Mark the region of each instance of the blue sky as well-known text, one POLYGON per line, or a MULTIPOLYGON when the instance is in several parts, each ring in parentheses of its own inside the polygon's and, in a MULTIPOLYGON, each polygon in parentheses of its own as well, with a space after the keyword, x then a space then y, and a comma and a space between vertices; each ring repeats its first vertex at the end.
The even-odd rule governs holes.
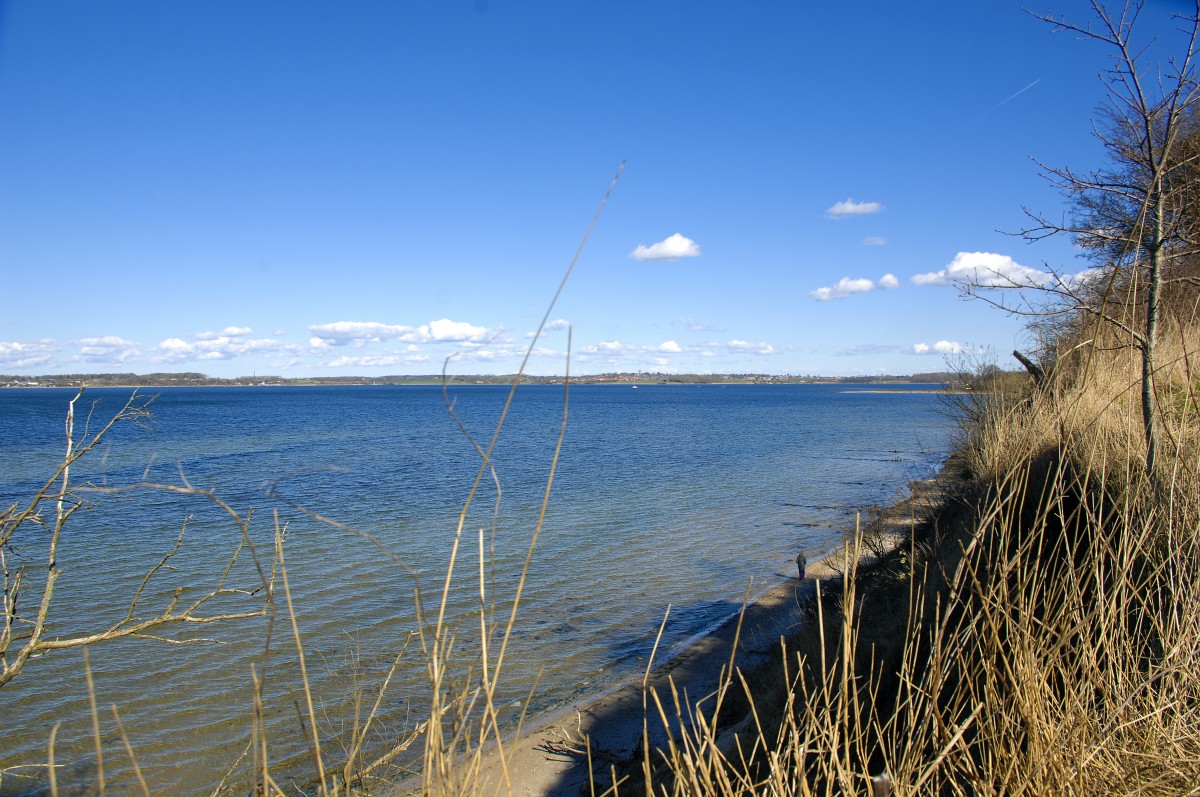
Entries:
MULTIPOLYGON (((959 295, 953 275, 976 267, 1078 270, 1081 265, 1069 240, 1030 245, 1010 234, 1025 225, 1022 207, 1059 214, 1063 202, 1032 161, 1087 168, 1103 157, 1090 132, 1108 53, 1053 29, 1009 2, 829 3, 423 1, 419 2, 88 2, 0 0, 0 373, 200 371, 216 376, 434 374, 452 352, 451 373, 513 373, 620 162, 628 163, 530 362, 530 373, 563 373, 571 325, 573 373, 634 371, 856 375, 941 370, 947 352, 988 348, 1008 368, 1012 348, 1028 346, 1021 321, 959 295)), ((1140 30, 1170 39, 1172 2, 1149 3, 1140 30)), ((1045 9, 1086 21, 1087 3, 1065 0, 1045 9)))

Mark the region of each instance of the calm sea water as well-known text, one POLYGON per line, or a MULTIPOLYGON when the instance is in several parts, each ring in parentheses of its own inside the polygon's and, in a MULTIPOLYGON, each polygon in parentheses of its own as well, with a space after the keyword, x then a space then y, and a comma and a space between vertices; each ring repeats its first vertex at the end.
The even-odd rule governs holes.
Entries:
MULTIPOLYGON (((537 683, 529 711, 543 711, 610 684, 643 667, 668 604, 672 607, 663 642, 668 651, 735 612, 751 580, 763 588, 786 577, 799 547, 813 553, 834 549, 857 509, 897 498, 910 480, 932 476, 948 448, 951 427, 938 396, 910 389, 879 394, 864 386, 782 385, 758 386, 574 386, 569 393, 569 417, 542 536, 537 544, 501 691, 514 714, 537 683)), ((447 410, 439 388, 438 387, 184 388, 157 391, 150 426, 121 425, 72 473, 74 480, 119 487, 145 480, 211 489, 239 513, 254 509, 250 536, 267 567, 276 520, 286 527, 285 557, 327 749, 341 750, 357 705, 373 703, 378 682, 407 643, 394 683, 383 699, 375 746, 397 737, 421 719, 428 689, 419 645, 415 585, 429 613, 435 611, 464 500, 481 460, 447 410)), ((308 777, 293 699, 299 680, 290 626, 283 614, 271 626, 265 618, 159 632, 178 639, 215 638, 186 645, 132 639, 96 646, 91 653, 110 783, 133 784, 109 705, 115 705, 154 793, 208 794, 236 762, 249 741, 253 715, 252 666, 262 675, 276 770, 308 777)), ((185 601, 215 583, 241 535, 229 517, 204 498, 137 489, 116 494, 86 493, 89 504, 70 520, 63 538, 51 634, 65 634, 120 621, 147 570, 170 551, 186 523, 183 546, 146 586, 134 616, 148 616, 180 586, 185 601)), ((494 453, 495 477, 484 478, 465 526, 447 612, 465 655, 478 648, 480 549, 488 597, 500 610, 510 605, 542 500, 564 411, 562 387, 520 387, 494 453)), ((44 762, 51 729, 61 721, 56 749, 64 780, 88 785, 95 772, 82 653, 63 650, 29 662, 27 672, 0 690, 0 769, 44 762)), ((0 390, 0 499, 7 505, 31 495, 62 456, 68 390, 0 390)), ((500 417, 506 387, 455 387, 450 394, 465 429, 485 445, 500 417)), ((15 542, 9 562, 30 562, 23 608, 31 612, 45 565, 33 534, 15 542)), ((91 390, 81 402, 77 433, 90 409, 92 429, 119 409, 129 390, 91 390)), ((229 574, 228 585, 253 591, 262 580, 245 552, 229 574)), ((9 770, 0 782, 0 794, 20 793, 22 770, 9 770)), ((254 598, 234 596, 215 603, 214 611, 252 607, 254 598)))

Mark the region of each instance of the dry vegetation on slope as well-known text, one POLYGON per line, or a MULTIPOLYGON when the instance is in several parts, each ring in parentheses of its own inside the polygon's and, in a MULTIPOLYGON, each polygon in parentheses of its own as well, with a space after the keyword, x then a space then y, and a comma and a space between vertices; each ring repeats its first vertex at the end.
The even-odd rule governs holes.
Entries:
POLYGON ((1172 441, 1165 489, 1155 490, 1144 472, 1137 380, 1130 381, 1129 348, 1077 354, 1059 367, 1053 388, 975 397, 979 427, 968 427, 966 445, 944 479, 944 505, 893 552, 855 564, 862 550, 862 533, 847 543, 845 579, 811 602, 808 632, 786 641, 780 665, 729 683, 726 710, 717 723, 682 734, 664 758, 646 760, 655 791, 670 794, 1200 794, 1200 595, 1200 493, 1198 477, 1200 379, 1191 366, 1200 354, 1200 338, 1194 325, 1171 346, 1160 384, 1165 436, 1172 441))
POLYGON ((860 564, 861 532, 846 545, 843 582, 813 599, 808 631, 784 643, 780 667, 725 683, 724 712, 690 725, 662 756, 647 755, 625 790, 647 786, 662 794, 1200 794, 1200 495, 1200 316, 1200 204, 1200 85, 1195 72, 1199 28, 1195 14, 1179 20, 1187 48, 1163 70, 1142 63, 1145 52, 1132 38, 1139 5, 1115 13, 1096 2, 1091 25, 1046 20, 1107 46, 1113 65, 1105 77, 1110 100, 1096 131, 1111 160, 1095 171, 1048 170, 1073 207, 1065 222, 1034 217, 1029 237, 1069 234, 1094 263, 1086 274, 1025 284, 1000 275, 978 275, 966 292, 1028 317, 1042 349, 1026 384, 1000 378, 961 405, 964 435, 943 505, 897 549, 860 564), (1019 299, 994 298, 1000 288, 1019 299))

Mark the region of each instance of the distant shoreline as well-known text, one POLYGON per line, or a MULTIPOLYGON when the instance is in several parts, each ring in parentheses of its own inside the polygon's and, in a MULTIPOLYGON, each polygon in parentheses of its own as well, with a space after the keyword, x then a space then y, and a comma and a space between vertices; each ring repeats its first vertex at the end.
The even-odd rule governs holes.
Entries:
MULTIPOLYGON (((143 375, 124 373, 120 374, 71 374, 38 376, 0 375, 0 388, 15 389, 100 387, 110 388, 245 387, 374 386, 511 385, 517 375, 455 375, 444 378, 438 375, 364 377, 360 376, 336 377, 288 378, 273 376, 238 377, 230 379, 211 377, 198 373, 158 373, 143 375)), ((961 376, 948 371, 907 376, 883 375, 872 377, 839 377, 750 374, 678 374, 610 373, 570 377, 521 375, 520 382, 527 385, 593 384, 618 386, 691 385, 837 384, 844 385, 939 385, 944 387, 928 392, 940 392, 961 382, 961 376)), ((914 392, 897 388, 892 391, 874 390, 861 392, 914 392)))

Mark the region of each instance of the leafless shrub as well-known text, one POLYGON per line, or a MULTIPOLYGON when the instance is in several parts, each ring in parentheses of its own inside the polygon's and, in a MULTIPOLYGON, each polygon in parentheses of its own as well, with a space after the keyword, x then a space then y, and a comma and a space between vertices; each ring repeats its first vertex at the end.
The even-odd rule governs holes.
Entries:
POLYGON ((119 424, 145 422, 149 417, 149 400, 134 394, 113 417, 96 430, 90 430, 90 412, 79 432, 76 428, 76 406, 85 393, 82 389, 67 406, 65 454, 54 472, 24 505, 15 502, 0 514, 0 569, 3 575, 3 626, 0 630, 0 687, 21 674, 31 659, 55 651, 88 646, 127 637, 152 638, 176 644, 203 640, 162 637, 161 632, 168 627, 187 624, 210 625, 262 615, 271 602, 273 585, 269 569, 259 565, 260 583, 249 587, 230 587, 227 579, 242 555, 253 556, 249 513, 239 513, 211 492, 183 483, 177 485, 145 484, 116 488, 73 483, 70 472, 119 424), (108 625, 57 637, 46 633, 55 615, 54 590, 63 572, 59 562, 66 527, 76 513, 86 506, 87 492, 118 492, 132 489, 161 491, 201 497, 222 509, 241 535, 216 583, 204 589, 198 597, 183 600, 184 586, 176 587, 164 604, 143 617, 143 597, 147 589, 168 567, 185 542, 186 521, 173 547, 152 566, 125 600, 123 616, 108 625), (207 613, 208 605, 230 598, 249 598, 250 609, 207 613), (36 566, 26 551, 43 551, 44 557, 36 566))

